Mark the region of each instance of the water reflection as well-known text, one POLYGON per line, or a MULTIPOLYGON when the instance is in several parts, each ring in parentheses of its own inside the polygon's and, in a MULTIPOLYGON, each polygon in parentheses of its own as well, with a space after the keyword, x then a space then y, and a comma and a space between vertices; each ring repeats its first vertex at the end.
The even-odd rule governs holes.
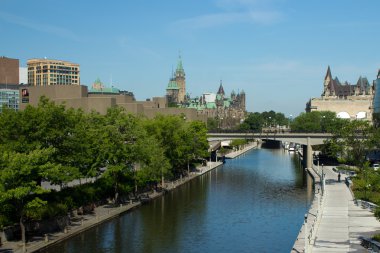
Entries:
POLYGON ((303 173, 296 156, 278 149, 262 149, 252 151, 234 160, 228 160, 224 166, 185 185, 157 200, 134 211, 100 226, 51 249, 49 252, 219 252, 289 252, 293 244, 303 220, 303 216, 307 209, 312 195, 311 188, 307 187, 303 179, 303 173))

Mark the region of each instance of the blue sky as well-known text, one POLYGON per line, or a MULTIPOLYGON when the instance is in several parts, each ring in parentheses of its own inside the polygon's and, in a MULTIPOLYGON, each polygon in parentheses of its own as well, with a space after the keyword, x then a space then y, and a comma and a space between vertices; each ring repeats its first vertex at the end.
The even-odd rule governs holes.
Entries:
POLYGON ((89 1, 67 0, 63 1, 43 0, 30 1, 10 0, 0 0, 0 55, 20 59, 21 65, 25 66, 27 59, 44 57, 72 61, 81 65, 81 83, 90 86, 98 76, 108 86, 111 79, 115 87, 133 92, 139 101, 154 96, 163 96, 172 70, 176 65, 179 52, 181 53, 186 74, 187 90, 193 97, 208 91, 216 92, 221 79, 227 92, 243 90, 247 93, 247 111, 259 111, 272 110, 295 116, 304 110, 306 102, 312 97, 319 97, 322 91, 323 79, 329 64, 333 75, 355 84, 360 75, 367 77, 370 82, 375 79, 380 63, 379 50, 380 0, 332 0, 201 0, 183 1, 165 0, 89 1))

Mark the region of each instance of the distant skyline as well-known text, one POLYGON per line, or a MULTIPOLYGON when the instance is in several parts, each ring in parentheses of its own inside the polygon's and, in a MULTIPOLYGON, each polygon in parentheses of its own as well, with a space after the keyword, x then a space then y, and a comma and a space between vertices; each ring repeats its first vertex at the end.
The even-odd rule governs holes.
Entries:
POLYGON ((380 66, 379 47, 380 35, 378 31, 380 26, 379 12, 380 0, 355 1, 351 0, 326 1, 276 0, 204 0, 182 1, 167 0, 155 1, 79 1, 67 0, 63 2, 44 0, 31 1, 11 0, 0 0, 0 56, 20 59, 21 66, 26 66, 26 60, 33 58, 47 58, 65 60, 81 64, 81 83, 90 86, 99 77, 106 86, 113 85, 119 89, 132 91, 138 100, 165 95, 165 90, 173 69, 176 65, 180 52, 186 74, 186 88, 193 98, 205 92, 216 92, 222 79, 225 92, 245 90, 247 99, 247 110, 260 112, 272 110, 295 116, 304 111, 306 102, 313 97, 320 97, 323 87, 323 80, 329 64, 333 77, 337 76, 341 82, 357 83, 359 76, 366 76, 372 85, 380 66))

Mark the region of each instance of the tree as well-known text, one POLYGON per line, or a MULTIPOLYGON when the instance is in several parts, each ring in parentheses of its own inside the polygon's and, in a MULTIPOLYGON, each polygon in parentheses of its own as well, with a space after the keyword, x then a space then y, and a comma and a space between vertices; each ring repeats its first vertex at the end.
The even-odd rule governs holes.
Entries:
POLYGON ((144 186, 152 184, 156 185, 157 183, 161 181, 163 187, 164 178, 171 175, 170 170, 170 165, 168 159, 165 157, 164 150, 160 145, 156 138, 153 136, 144 135, 146 137, 137 139, 136 148, 136 153, 139 157, 136 157, 139 163, 140 167, 137 171, 136 180, 140 186, 144 186))
POLYGON ((2 149, 2 154, 0 157, 0 205, 5 205, 10 204, 15 207, 16 215, 18 217, 21 230, 22 242, 26 243, 25 228, 24 223, 30 213, 35 210, 48 203, 37 197, 46 192, 37 182, 44 170, 48 169, 54 165, 49 162, 50 158, 55 151, 51 148, 48 149, 37 149, 27 153, 19 153, 2 149))
POLYGON ((337 118, 335 113, 330 111, 313 111, 306 113, 302 113, 291 122, 291 128, 293 132, 312 132, 316 133, 323 132, 327 132, 331 133, 335 131, 343 126, 347 120, 343 119, 337 118))
POLYGON ((371 127, 367 121, 354 120, 352 121, 345 121, 345 124, 340 128, 335 128, 333 131, 333 136, 330 140, 326 141, 330 148, 330 152, 337 157, 343 162, 346 162, 362 167, 366 159, 366 155, 372 146, 372 140, 373 132, 371 127))
POLYGON ((242 124, 241 123, 240 129, 243 130, 250 130, 256 132, 261 132, 264 125, 264 119, 261 113, 256 112, 254 113, 249 113, 248 116, 242 124))
POLYGON ((126 114, 123 108, 115 107, 108 109, 108 110, 105 116, 104 124, 101 128, 99 139, 99 153, 97 157, 97 166, 106 168, 104 176, 114 187, 114 200, 117 204, 119 200, 119 194, 128 192, 131 188, 129 184, 131 183, 133 176, 134 164, 138 155, 136 155, 135 143, 139 135, 139 129, 137 125, 137 118, 131 115, 126 114))
POLYGON ((151 120, 146 120, 144 123, 148 135, 153 135, 157 139, 164 150, 165 155, 169 161, 174 175, 182 172, 183 168, 187 161, 184 155, 184 150, 183 148, 186 144, 183 138, 183 134, 184 130, 185 122, 182 117, 176 116, 164 116, 160 115, 151 120))
POLYGON ((190 171, 189 165, 190 161, 196 159, 200 157, 202 158, 208 156, 208 153, 207 153, 209 146, 207 139, 207 130, 205 125, 201 122, 197 121, 192 121, 194 122, 187 123, 184 129, 183 134, 184 145, 183 148, 183 153, 187 162, 188 175, 190 171))

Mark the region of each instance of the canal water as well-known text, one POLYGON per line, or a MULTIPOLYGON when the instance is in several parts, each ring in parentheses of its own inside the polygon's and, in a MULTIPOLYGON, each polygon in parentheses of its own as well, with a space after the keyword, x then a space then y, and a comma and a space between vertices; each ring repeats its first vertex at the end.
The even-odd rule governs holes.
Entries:
POLYGON ((51 253, 66 252, 72 253, 117 252, 209 252, 290 252, 303 222, 303 218, 308 209, 312 196, 311 185, 306 183, 296 155, 284 151, 280 149, 257 149, 248 152, 242 156, 232 160, 227 160, 225 165, 186 184, 158 199, 135 210, 81 234, 46 251, 51 253))

